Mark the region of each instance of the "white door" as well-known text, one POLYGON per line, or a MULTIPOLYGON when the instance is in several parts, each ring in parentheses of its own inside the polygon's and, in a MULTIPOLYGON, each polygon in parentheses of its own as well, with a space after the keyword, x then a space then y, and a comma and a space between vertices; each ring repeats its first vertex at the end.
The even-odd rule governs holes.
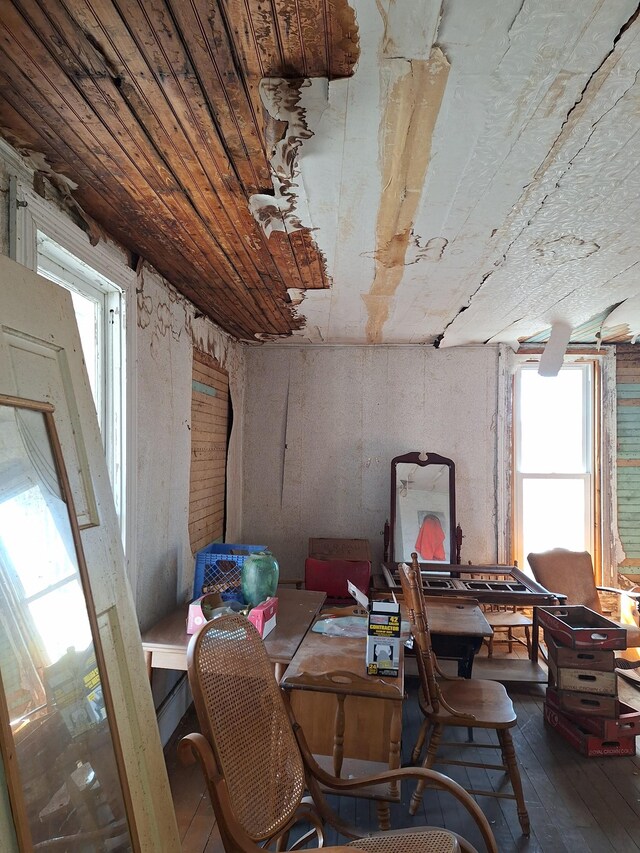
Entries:
MULTIPOLYGON (((10 259, 0 256, 0 394, 47 402, 55 407, 54 417, 71 486, 95 607, 133 810, 136 832, 142 851, 172 853, 181 849, 134 606, 124 568, 124 557, 95 410, 84 365, 70 294, 10 259)), ((18 851, 3 770, 0 762, 0 834, 2 851, 18 851)))

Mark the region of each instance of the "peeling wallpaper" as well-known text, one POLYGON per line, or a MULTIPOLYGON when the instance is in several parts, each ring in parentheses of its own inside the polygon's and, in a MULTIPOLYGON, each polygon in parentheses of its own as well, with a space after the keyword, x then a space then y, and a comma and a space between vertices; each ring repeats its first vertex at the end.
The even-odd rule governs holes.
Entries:
MULTIPOLYGON (((144 570, 138 573, 137 606, 143 630, 172 608, 176 603, 191 598, 194 564, 189 544, 188 525, 189 467, 191 441, 190 428, 192 350, 195 346, 216 358, 229 373, 233 404, 240 412, 244 390, 244 356, 240 346, 204 318, 195 318, 195 308, 145 264, 139 272, 137 285, 138 479, 138 553, 144 570)), ((242 433, 240 419, 236 419, 229 452, 230 479, 232 483, 240 482, 242 474, 241 457, 238 451, 242 433)), ((228 532, 232 538, 239 525, 238 490, 231 486, 228 500, 228 532)))

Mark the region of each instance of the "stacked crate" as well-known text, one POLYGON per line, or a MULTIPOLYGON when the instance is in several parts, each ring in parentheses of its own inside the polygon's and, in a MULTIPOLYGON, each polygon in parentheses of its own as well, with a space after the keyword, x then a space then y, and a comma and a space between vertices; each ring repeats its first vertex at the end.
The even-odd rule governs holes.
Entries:
POLYGON ((581 753, 589 757, 636 755, 635 737, 640 733, 640 712, 621 702, 618 695, 617 676, 615 669, 615 650, 626 649, 626 630, 610 620, 583 606, 538 607, 538 616, 548 651, 549 680, 544 707, 545 722, 559 733, 581 753))

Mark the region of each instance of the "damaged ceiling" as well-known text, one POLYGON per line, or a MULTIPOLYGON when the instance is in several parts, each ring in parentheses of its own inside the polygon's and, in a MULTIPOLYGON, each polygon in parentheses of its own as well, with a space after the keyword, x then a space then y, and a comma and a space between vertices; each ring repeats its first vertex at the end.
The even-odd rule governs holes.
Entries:
POLYGON ((442 0, 5 0, 0 13, 0 133, 72 196, 68 200, 95 240, 104 229, 129 249, 133 264, 146 259, 205 314, 238 339, 323 343, 462 345, 544 339, 553 323, 570 324, 574 341, 634 340, 640 329, 640 244, 635 233, 640 214, 640 28, 638 0, 442 0))

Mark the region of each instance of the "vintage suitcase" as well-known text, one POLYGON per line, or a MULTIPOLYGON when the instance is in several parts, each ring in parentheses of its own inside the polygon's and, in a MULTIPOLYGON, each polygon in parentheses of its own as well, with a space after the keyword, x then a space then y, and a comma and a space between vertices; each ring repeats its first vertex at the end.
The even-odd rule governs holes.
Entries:
POLYGON ((560 645, 575 649, 624 650, 627 646, 627 635, 626 630, 607 618, 579 604, 571 606, 538 607, 537 611, 539 623, 546 635, 550 635, 560 645))
POLYGON ((585 729, 574 720, 544 702, 544 715, 545 723, 556 731, 582 754, 588 757, 621 756, 633 756, 636 752, 635 736, 620 736, 610 739, 601 738, 585 729))
POLYGON ((615 669, 615 653, 611 650, 574 649, 558 644, 549 631, 547 631, 545 641, 548 651, 549 659, 558 667, 566 667, 574 669, 584 669, 610 672, 615 669))
MULTIPOLYGON (((571 714, 571 719, 583 729, 592 733, 605 740, 614 740, 620 737, 637 736, 640 732, 640 711, 620 702, 619 707, 619 715, 615 717, 607 717, 595 715, 571 714)), ((555 689, 548 687, 546 693, 546 703, 553 710, 562 713, 559 697, 555 689)))
POLYGON ((564 667, 558 667, 549 656, 548 665, 550 682, 560 691, 572 691, 585 692, 608 696, 617 696, 617 675, 614 670, 607 672, 603 671, 564 667))

